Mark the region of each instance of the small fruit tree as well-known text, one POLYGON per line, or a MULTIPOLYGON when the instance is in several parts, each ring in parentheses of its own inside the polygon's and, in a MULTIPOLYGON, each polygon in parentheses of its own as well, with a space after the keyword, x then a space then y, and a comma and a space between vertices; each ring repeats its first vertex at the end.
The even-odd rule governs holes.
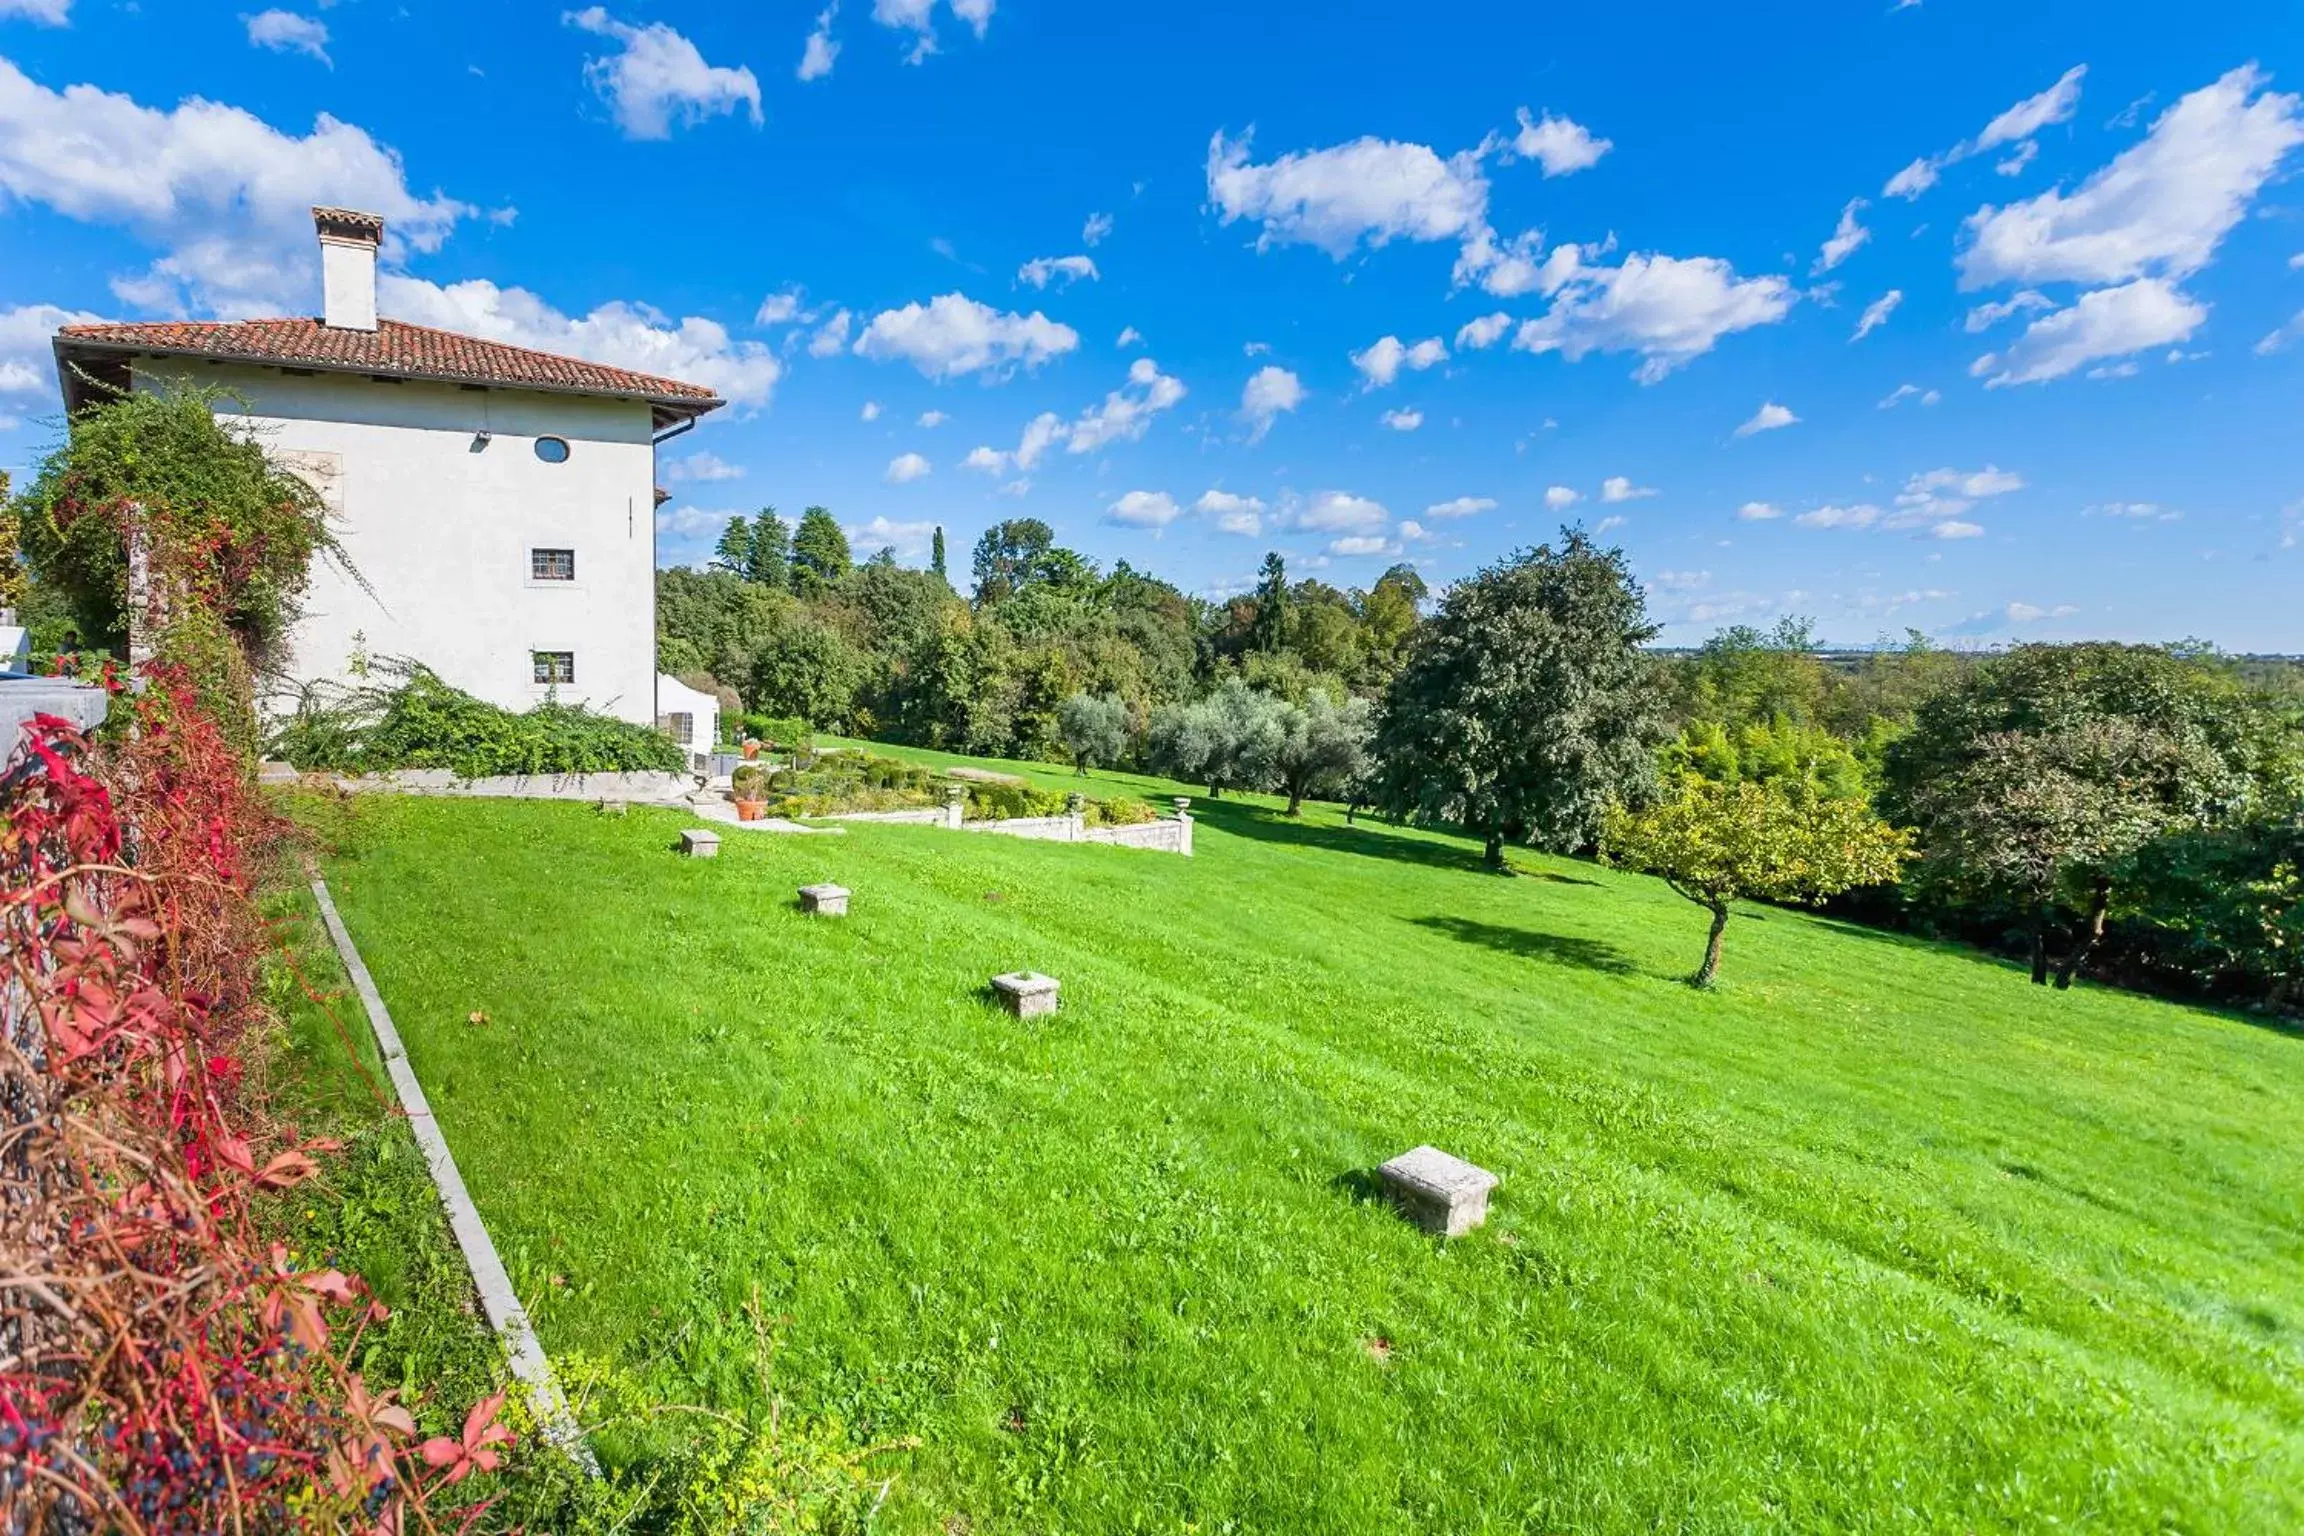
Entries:
POLYGON ((1615 809, 1605 829, 1604 845, 1612 860, 1659 875, 1676 893, 1708 910, 1712 919, 1703 962, 1690 978, 1692 986, 1709 987, 1716 976, 1732 902, 1743 899, 1812 903, 1855 887, 1894 881, 1911 851, 1911 835, 1882 821, 1860 801, 1824 797, 1779 780, 1725 784, 1689 776, 1673 796, 1639 813, 1615 809))

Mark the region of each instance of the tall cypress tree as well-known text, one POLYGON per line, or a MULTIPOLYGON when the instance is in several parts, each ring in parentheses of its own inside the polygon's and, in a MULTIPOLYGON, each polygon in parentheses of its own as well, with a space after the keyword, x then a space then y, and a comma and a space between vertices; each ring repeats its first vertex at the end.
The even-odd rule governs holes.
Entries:
POLYGON ((944 529, 939 525, 934 529, 931 568, 934 575, 948 582, 944 529))

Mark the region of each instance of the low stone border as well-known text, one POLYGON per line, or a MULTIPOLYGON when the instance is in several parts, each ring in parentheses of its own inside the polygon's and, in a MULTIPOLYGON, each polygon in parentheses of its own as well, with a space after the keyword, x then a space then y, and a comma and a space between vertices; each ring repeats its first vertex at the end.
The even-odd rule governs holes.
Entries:
POLYGON ((411 1066, 390 1015, 333 902, 324 880, 314 877, 311 887, 325 924, 367 1014, 396 1095, 427 1162, 485 1312, 504 1349, 511 1370, 528 1388, 529 1404, 545 1437, 596 1477, 599 1468, 554 1377, 547 1358, 461 1176, 411 1066))
POLYGON ((443 769, 405 769, 383 774, 355 776, 326 775, 335 786, 352 793, 379 792, 485 798, 576 800, 617 799, 646 804, 675 804, 696 789, 698 779, 692 774, 648 771, 494 776, 467 779, 443 769))

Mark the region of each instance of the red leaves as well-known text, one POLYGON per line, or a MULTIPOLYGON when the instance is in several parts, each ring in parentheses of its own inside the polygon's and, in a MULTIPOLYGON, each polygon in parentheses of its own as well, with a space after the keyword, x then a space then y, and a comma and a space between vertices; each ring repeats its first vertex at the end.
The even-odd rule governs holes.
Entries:
POLYGON ((443 1436, 426 1440, 418 1449, 427 1466, 446 1471, 442 1486, 453 1486, 476 1471, 494 1471, 501 1460, 493 1446, 512 1444, 513 1434, 495 1421, 506 1400, 501 1390, 475 1404, 467 1416, 460 1439, 443 1436))
POLYGON ((0 1247, 28 1257, 20 1277, 57 1302, 11 1310, 10 1353, 0 1363, 0 1438, 51 1487, 67 1487, 151 1534, 220 1529, 441 1529, 433 1494, 501 1463, 501 1394, 475 1407, 460 1437, 438 1437, 419 1453, 415 1413, 388 1393, 371 1395, 351 1367, 365 1329, 389 1315, 352 1274, 304 1262, 260 1236, 260 1202, 314 1179, 333 1142, 287 1138, 256 1120, 238 1096, 243 1035, 267 1019, 262 959, 274 942, 250 900, 250 879, 280 825, 254 795, 243 765, 182 676, 158 667, 133 703, 138 731, 100 756, 60 720, 42 718, 0 770, 0 1026, 35 1050, 0 1051, 0 1097, 20 1131, 0 1172, 0 1247))

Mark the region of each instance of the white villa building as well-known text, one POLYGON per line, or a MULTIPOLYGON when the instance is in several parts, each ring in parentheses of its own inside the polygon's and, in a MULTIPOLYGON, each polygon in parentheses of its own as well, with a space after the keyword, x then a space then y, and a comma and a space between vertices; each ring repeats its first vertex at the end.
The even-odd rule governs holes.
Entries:
POLYGON ((68 410, 101 393, 180 380, 230 391, 245 404, 234 409, 272 452, 319 487, 352 571, 317 565, 284 670, 292 680, 351 679, 355 656, 412 658, 474 695, 510 709, 527 709, 548 694, 641 724, 689 715, 694 751, 710 750, 712 724, 694 720, 694 699, 654 669, 655 447, 723 403, 701 386, 378 317, 375 274, 384 220, 370 213, 316 208, 325 301, 320 318, 71 325, 53 343, 68 410))

